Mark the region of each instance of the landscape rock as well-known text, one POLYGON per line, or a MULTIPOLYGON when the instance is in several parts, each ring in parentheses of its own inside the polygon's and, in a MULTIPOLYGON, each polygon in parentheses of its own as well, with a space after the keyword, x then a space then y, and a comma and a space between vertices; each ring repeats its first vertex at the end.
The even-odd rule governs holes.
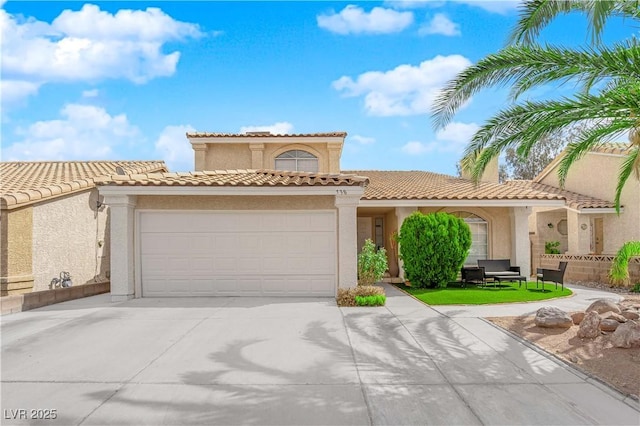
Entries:
POLYGON ((550 306, 545 306, 537 310, 534 321, 537 326, 548 328, 570 328, 573 323, 572 319, 567 313, 556 307, 550 306))
POLYGON ((627 348, 636 347, 640 347, 640 322, 631 320, 624 324, 620 324, 613 334, 611 336, 611 342, 614 347, 627 348))
POLYGON ((595 311, 591 311, 586 314, 583 320, 580 324, 577 336, 581 338, 597 338, 600 334, 600 328, 599 328, 601 320, 600 315, 595 311))
POLYGON ((596 311, 598 314, 602 314, 606 312, 614 312, 619 314, 621 311, 618 305, 614 302, 610 300, 606 299, 598 299, 591 304, 586 310, 586 312, 596 311))
POLYGON ((573 323, 573 324, 578 325, 581 323, 584 318, 585 314, 585 312, 576 312, 571 315, 571 316, 573 323))
POLYGON ((637 312, 633 310, 625 310, 620 314, 624 317, 629 320, 636 320, 640 319, 640 314, 637 312))
POLYGON ((602 319, 599 326, 601 331, 609 332, 614 331, 619 327, 620 323, 614 319, 606 318, 607 319, 602 319))
POLYGON ((627 321, 627 320, 623 315, 619 314, 610 311, 608 312, 603 313, 605 314, 601 314, 601 319, 610 319, 615 320, 620 323, 628 322, 627 321))

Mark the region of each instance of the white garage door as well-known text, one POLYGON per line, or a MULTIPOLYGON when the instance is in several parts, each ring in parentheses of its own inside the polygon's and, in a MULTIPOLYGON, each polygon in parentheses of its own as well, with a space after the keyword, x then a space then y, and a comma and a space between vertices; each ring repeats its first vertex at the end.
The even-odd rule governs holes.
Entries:
POLYGON ((230 211, 226 212, 141 212, 140 217, 140 254, 143 297, 214 296, 334 296, 336 287, 336 218, 334 212, 319 211, 309 212, 260 212, 230 211))

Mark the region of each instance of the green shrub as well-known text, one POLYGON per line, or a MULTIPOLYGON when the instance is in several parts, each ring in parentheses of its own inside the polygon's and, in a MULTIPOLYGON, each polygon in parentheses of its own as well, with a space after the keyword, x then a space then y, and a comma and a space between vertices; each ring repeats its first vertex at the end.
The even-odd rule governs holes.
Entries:
POLYGON ((415 212, 405 219, 401 227, 399 238, 400 246, 400 257, 404 263, 405 277, 410 281, 412 286, 421 288, 440 287, 446 287, 447 283, 455 280, 469 252, 471 245, 471 233, 468 225, 461 219, 446 213, 434 213, 425 215, 419 212, 415 212))
POLYGON ((364 297, 380 295, 385 296, 384 290, 382 287, 372 286, 356 286, 358 287, 346 288, 339 288, 336 300, 338 306, 344 307, 357 306, 356 297, 364 297))
POLYGON ((363 285, 367 286, 372 285, 381 280, 388 267, 388 265, 385 248, 376 249, 375 245, 371 239, 367 239, 360 254, 358 256, 358 285, 363 285))
POLYGON ((637 283, 632 287, 630 291, 636 293, 640 293, 640 282, 638 283, 637 283))
POLYGON ((558 241, 547 241, 549 242, 545 242, 545 254, 560 254, 559 245, 560 247, 560 242, 558 241))
POLYGON ((609 272, 609 277, 613 285, 621 285, 626 286, 630 284, 630 280, 628 268, 629 260, 635 256, 640 256, 640 241, 630 241, 623 244, 623 245, 616 254, 609 272))
POLYGON ((386 300, 386 296, 378 294, 379 295, 359 296, 355 296, 355 301, 358 306, 384 306, 386 300))

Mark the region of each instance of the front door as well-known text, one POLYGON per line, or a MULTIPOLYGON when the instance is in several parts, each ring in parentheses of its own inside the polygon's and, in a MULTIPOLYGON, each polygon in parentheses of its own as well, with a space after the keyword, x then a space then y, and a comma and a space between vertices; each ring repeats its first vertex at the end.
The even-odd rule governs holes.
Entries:
POLYGON ((603 218, 596 218, 593 220, 594 250, 594 254, 602 254, 603 250, 603 218))

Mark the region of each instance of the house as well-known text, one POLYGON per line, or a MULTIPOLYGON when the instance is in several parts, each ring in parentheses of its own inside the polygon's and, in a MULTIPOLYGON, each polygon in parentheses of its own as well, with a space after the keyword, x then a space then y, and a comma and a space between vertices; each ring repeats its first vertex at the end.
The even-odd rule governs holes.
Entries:
MULTIPOLYGON (((525 271, 531 270, 529 218, 535 208, 564 210, 574 195, 564 190, 549 192, 532 185, 497 183, 497 173, 488 173, 478 185, 466 179, 421 171, 340 171, 340 158, 346 132, 274 135, 264 131, 243 134, 207 133, 188 133, 187 137, 194 151, 195 171, 188 173, 133 173, 100 179, 99 190, 109 208, 111 219, 111 291, 113 300, 124 300, 134 297, 177 296, 334 296, 338 288, 357 285, 357 250, 367 237, 390 251, 391 274, 402 276, 402 269, 393 253, 392 237, 407 216, 416 211, 429 212, 444 211, 458 215, 471 225, 473 236, 470 264, 479 258, 508 258, 525 271)), ((607 203, 598 198, 579 196, 591 204, 607 203)))
MULTIPOLYGON (((616 213, 615 204, 611 201, 601 201, 613 198, 617 184, 617 175, 621 165, 630 152, 630 145, 609 143, 595 147, 571 167, 565 182, 564 190, 560 190, 557 172, 562 154, 550 163, 533 181, 513 182, 513 184, 552 193, 564 193, 567 197, 567 205, 563 208, 539 208, 531 215, 530 228, 533 258, 535 266, 550 267, 562 259, 571 262, 566 276, 573 281, 596 281, 607 282, 607 273, 614 255, 625 242, 640 239, 640 183, 631 175, 621 194, 621 214, 616 213), (561 255, 545 255, 545 243, 555 241, 560 243, 559 250, 561 255)), ((636 281, 640 281, 640 259, 635 259, 630 266, 631 275, 636 281)))
POLYGON ((105 281, 109 280, 109 217, 101 202, 95 183, 97 177, 118 173, 139 173, 168 171, 163 161, 68 161, 64 162, 0 162, 0 272, 1 296, 48 289, 53 278, 59 278, 62 271, 70 272, 73 285, 105 281))

